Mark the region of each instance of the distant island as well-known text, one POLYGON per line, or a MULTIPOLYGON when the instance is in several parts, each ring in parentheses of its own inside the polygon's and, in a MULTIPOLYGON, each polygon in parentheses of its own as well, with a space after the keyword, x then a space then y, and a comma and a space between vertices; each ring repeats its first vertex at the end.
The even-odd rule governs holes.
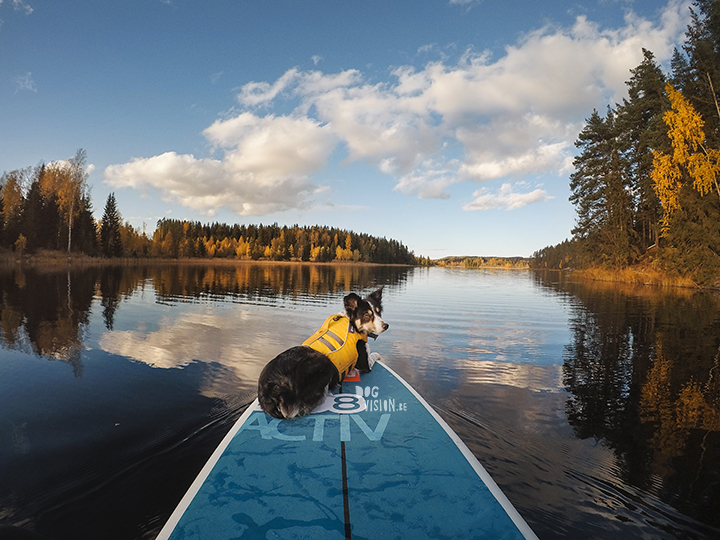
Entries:
POLYGON ((521 269, 526 269, 530 268, 531 259, 520 257, 491 257, 469 256, 450 256, 444 258, 432 261, 432 265, 444 267, 463 268, 498 268, 521 269))

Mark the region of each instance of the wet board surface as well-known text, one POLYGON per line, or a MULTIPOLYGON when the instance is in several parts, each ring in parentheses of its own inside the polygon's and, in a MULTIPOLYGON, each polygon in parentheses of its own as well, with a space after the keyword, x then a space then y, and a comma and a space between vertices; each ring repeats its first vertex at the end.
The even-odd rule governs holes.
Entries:
POLYGON ((157 539, 369 539, 444 538, 463 539, 535 539, 535 535, 473 455, 450 428, 408 384, 383 363, 376 363, 373 371, 356 380, 346 379, 339 390, 309 416, 290 420, 277 420, 261 411, 256 400, 239 419, 207 463, 159 535, 157 539))

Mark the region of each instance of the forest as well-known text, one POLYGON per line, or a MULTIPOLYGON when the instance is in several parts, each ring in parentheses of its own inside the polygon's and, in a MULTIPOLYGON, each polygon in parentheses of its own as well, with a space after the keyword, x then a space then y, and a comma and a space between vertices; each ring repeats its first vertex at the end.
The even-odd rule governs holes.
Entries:
POLYGON ((330 262, 335 261, 415 265, 418 261, 413 253, 399 241, 323 226, 308 226, 251 225, 202 224, 197 222, 162 219, 158 223, 152 238, 146 246, 139 246, 152 256, 171 257, 232 258, 257 260, 330 262))
POLYGON ((532 266, 539 268, 650 268, 668 275, 689 277, 697 285, 717 285, 720 281, 720 190, 717 179, 720 168, 720 109, 717 91, 720 87, 720 3, 716 0, 696 0, 691 7, 691 18, 681 50, 675 49, 670 65, 671 73, 665 73, 650 50, 643 49, 644 60, 631 71, 627 86, 628 97, 601 113, 593 110, 575 143, 578 153, 574 161, 575 171, 570 177, 571 201, 575 208, 576 218, 571 238, 557 245, 546 247, 533 253, 532 266))
POLYGON ((217 223, 205 224, 180 220, 161 219, 151 237, 123 220, 113 193, 108 196, 101 219, 97 222, 93 215, 92 203, 87 185, 86 154, 82 148, 70 159, 4 173, 0 179, 0 251, 14 251, 16 255, 33 254, 43 250, 63 251, 69 254, 82 254, 93 257, 170 258, 186 258, 326 262, 338 261, 389 264, 429 264, 429 259, 416 256, 399 241, 324 226, 232 225, 217 223))
POLYGON ((431 261, 433 265, 442 267, 471 269, 472 268, 488 268, 527 269, 529 266, 528 260, 521 257, 477 257, 455 256, 449 256, 437 260, 431 261))

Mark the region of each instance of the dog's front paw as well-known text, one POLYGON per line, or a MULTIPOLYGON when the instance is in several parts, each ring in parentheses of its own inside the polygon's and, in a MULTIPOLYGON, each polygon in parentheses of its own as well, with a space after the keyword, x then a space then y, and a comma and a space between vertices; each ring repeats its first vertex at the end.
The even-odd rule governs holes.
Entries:
POLYGON ((371 352, 368 357, 368 362, 369 368, 371 371, 373 367, 375 363, 375 362, 381 360, 382 358, 380 354, 376 352, 371 352))

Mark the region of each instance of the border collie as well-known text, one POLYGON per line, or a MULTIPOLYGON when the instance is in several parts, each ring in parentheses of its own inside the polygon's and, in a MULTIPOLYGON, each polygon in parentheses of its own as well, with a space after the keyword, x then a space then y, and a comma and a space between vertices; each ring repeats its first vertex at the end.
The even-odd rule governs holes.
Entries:
POLYGON ((362 372, 370 372, 378 353, 368 354, 367 339, 387 330, 389 325, 381 319, 383 286, 364 298, 352 293, 344 297, 344 310, 336 315, 330 316, 318 330, 300 346, 293 347, 281 353, 266 365, 258 378, 258 400, 263 410, 275 418, 291 418, 307 415, 324 400, 328 392, 344 379, 348 372, 355 368, 362 372))

